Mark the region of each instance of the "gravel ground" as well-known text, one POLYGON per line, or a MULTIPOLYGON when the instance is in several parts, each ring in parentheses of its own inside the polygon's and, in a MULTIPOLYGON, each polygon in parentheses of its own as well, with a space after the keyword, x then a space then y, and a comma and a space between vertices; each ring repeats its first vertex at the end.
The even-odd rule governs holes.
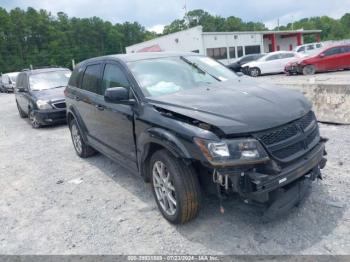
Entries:
POLYGON ((76 155, 72 146, 68 129, 65 125, 36 130, 32 129, 27 121, 19 118, 12 94, 0 94, 0 227, 0 254, 350 254, 350 211, 349 207, 350 191, 350 126, 321 125, 321 133, 330 139, 327 149, 329 162, 323 173, 325 180, 314 183, 312 193, 300 207, 293 209, 289 215, 280 219, 266 224, 261 223, 256 210, 241 203, 237 200, 225 202, 225 215, 220 214, 216 199, 205 199, 204 205, 198 218, 189 224, 178 226, 171 225, 162 218, 153 199, 149 185, 143 183, 141 178, 101 155, 83 161, 76 155))

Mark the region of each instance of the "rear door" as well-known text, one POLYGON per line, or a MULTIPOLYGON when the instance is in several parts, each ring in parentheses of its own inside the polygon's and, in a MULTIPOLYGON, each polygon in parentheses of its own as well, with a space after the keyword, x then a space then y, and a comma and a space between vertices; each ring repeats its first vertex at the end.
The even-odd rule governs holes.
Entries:
POLYGON ((261 69, 262 73, 272 73, 279 72, 281 56, 280 54, 275 54, 266 58, 266 59, 265 63, 262 64, 261 69))
POLYGON ((341 52, 341 48, 339 47, 332 47, 334 48, 327 49, 324 53, 324 57, 320 57, 319 66, 318 68, 323 71, 331 70, 335 70, 339 68, 340 66, 341 52))
POLYGON ((95 105, 98 98, 98 94, 100 93, 101 85, 102 62, 94 62, 86 65, 80 69, 81 78, 78 82, 79 88, 74 88, 71 90, 70 99, 76 100, 73 103, 77 110, 82 122, 83 122, 84 128, 90 140, 90 137, 95 138, 98 131, 96 130, 98 125, 94 117, 95 109, 95 105))
POLYGON ((134 129, 133 125, 134 111, 134 105, 129 105, 113 103, 109 103, 104 100, 104 93, 108 88, 119 87, 124 87, 129 89, 130 98, 135 98, 133 94, 132 88, 126 72, 118 62, 114 61, 106 61, 103 71, 101 92, 98 96, 97 102, 95 105, 95 117, 98 124, 96 132, 94 135, 105 148, 110 151, 113 156, 118 155, 114 158, 122 157, 134 161, 136 166, 136 154, 134 138, 134 129))
POLYGON ((350 68, 350 46, 343 46, 341 49, 341 56, 339 60, 340 64, 339 70, 340 69, 345 69, 350 68))

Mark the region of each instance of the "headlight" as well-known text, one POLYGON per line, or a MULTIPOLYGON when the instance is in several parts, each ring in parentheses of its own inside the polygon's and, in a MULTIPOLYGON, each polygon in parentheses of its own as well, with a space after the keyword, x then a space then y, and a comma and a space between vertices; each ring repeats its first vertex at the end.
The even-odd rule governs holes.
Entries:
POLYGON ((48 109, 52 109, 52 106, 50 104, 49 105, 47 101, 42 100, 38 100, 36 103, 38 108, 42 110, 48 109))
POLYGON ((214 141, 195 138, 194 140, 197 145, 208 161, 214 166, 227 166, 238 165, 255 164, 265 162, 270 159, 262 146, 257 140, 253 139, 239 139, 223 140, 218 142, 214 141))

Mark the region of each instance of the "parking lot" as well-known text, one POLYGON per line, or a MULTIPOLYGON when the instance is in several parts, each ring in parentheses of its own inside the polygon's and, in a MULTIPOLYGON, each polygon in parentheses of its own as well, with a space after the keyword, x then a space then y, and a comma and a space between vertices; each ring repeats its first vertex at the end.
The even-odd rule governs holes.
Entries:
POLYGON ((19 118, 13 95, 0 93, 0 226, 0 254, 7 254, 350 254, 350 248, 350 162, 350 126, 330 125, 321 124, 321 134, 330 139, 327 145, 328 157, 328 164, 323 172, 324 180, 314 183, 312 193, 300 207, 296 208, 287 216, 268 223, 261 223, 258 211, 235 200, 224 202, 225 214, 220 214, 217 199, 205 198, 199 218, 185 225, 175 226, 168 223, 159 212, 148 185, 138 176, 101 155, 84 160, 75 155, 68 128, 64 125, 37 129, 32 129, 28 121, 19 118))

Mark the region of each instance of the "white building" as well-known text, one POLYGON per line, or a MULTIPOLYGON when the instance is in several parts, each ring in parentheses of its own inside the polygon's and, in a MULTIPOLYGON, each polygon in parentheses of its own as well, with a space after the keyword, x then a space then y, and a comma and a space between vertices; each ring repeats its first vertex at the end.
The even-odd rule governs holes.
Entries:
POLYGON ((198 26, 186 30, 159 37, 151 40, 126 47, 126 53, 161 51, 190 51, 195 52, 212 57, 225 63, 230 63, 242 56, 248 54, 268 52, 283 50, 292 50, 297 46, 303 44, 303 39, 304 35, 314 35, 317 42, 320 41, 320 30, 268 31, 229 32, 203 32, 202 26, 198 26))

